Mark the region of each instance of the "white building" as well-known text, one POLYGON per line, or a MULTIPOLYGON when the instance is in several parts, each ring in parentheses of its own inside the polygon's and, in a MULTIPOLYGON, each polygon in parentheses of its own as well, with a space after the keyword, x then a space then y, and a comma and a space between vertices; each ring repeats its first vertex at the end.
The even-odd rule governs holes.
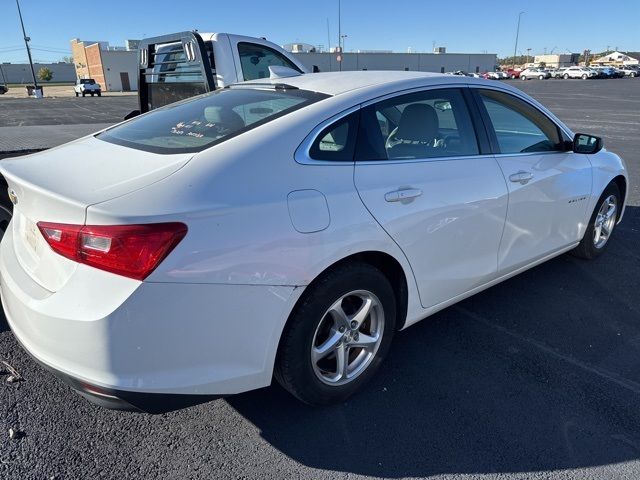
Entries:
POLYGON ((596 59, 590 61, 591 65, 611 65, 615 66, 630 65, 638 65, 640 62, 637 58, 632 57, 622 52, 615 51, 596 59))

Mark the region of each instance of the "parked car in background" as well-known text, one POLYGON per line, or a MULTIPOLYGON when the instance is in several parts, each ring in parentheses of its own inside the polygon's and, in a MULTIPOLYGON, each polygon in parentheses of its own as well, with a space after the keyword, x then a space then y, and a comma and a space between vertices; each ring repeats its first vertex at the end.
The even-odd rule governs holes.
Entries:
POLYGON ((623 66, 619 68, 619 70, 623 75, 624 76, 635 77, 640 76, 640 71, 639 69, 632 66, 623 66))
POLYGON ((601 66, 597 67, 590 67, 592 68, 596 71, 604 78, 620 78, 620 72, 615 69, 611 67, 604 66, 601 66))
POLYGON ((468 73, 464 71, 460 70, 456 70, 456 71, 446 72, 444 73, 448 75, 463 76, 468 76, 468 73))
POLYGON ((79 79, 74 87, 75 95, 77 98, 80 94, 84 98, 88 93, 92 96, 96 95, 101 97, 101 85, 97 83, 94 79, 88 78, 90 79, 79 79))
POLYGON ((519 78, 521 71, 521 69, 514 69, 510 68, 505 71, 505 72, 508 78, 515 79, 519 78))
POLYGON ((548 70, 541 68, 528 68, 520 72, 519 79, 524 80, 536 78, 541 80, 550 78, 552 76, 548 70))
POLYGON ((574 133, 538 101, 503 83, 419 72, 357 71, 305 74, 241 83, 162 108, 60 147, 24 157, 1 160, 0 167, 14 205, 14 215, 0 245, 0 292, 8 323, 20 345, 54 373, 97 404, 128 408, 163 405, 181 395, 228 395, 268 386, 274 377, 297 399, 318 405, 342 402, 365 386, 380 367, 396 333, 446 307, 567 251, 589 260, 603 254, 624 211, 628 176, 622 158, 603 149, 600 137, 574 133))
POLYGON ((575 66, 571 66, 566 69, 563 74, 563 79, 590 79, 595 78, 599 75, 597 72, 587 67, 575 66))
POLYGON ((551 69, 549 71, 551 78, 557 79, 561 79, 563 75, 563 74, 567 67, 561 67, 557 68, 551 69))
POLYGON ((501 76, 502 72, 489 71, 481 74, 480 76, 485 79, 490 79, 497 80, 501 79, 501 76))

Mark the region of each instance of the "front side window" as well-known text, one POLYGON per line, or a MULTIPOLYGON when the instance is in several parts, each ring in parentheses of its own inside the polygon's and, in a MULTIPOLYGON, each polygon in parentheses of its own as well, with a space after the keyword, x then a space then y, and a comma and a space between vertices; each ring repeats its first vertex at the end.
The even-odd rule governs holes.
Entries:
POLYGON ((559 128, 545 115, 533 106, 514 96, 506 93, 489 90, 480 90, 479 94, 493 127, 499 148, 501 153, 505 154, 539 152, 563 150, 564 144, 559 128))
POLYGON ((363 109, 358 138, 358 149, 357 158, 361 160, 416 159, 474 155, 479 153, 477 139, 465 101, 460 91, 456 89, 439 89, 409 94, 389 99, 363 109))
POLYGON ((262 45, 244 42, 238 43, 238 49, 243 77, 245 81, 270 77, 269 66, 282 66, 290 68, 302 73, 298 67, 281 53, 268 47, 262 45))
POLYGON ((96 135, 99 139, 141 150, 164 154, 198 152, 253 128, 327 97, 327 95, 303 90, 289 90, 285 91, 247 88, 227 88, 161 108, 96 135))

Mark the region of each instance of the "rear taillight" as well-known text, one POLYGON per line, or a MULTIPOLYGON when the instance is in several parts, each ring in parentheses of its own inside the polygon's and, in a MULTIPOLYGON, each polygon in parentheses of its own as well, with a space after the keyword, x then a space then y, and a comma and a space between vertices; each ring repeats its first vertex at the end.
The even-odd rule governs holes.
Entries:
POLYGON ((74 261, 117 274, 140 280, 146 278, 177 245, 187 233, 187 226, 181 223, 167 223, 113 226, 84 226, 43 222, 36 224, 47 242, 55 252, 74 261))

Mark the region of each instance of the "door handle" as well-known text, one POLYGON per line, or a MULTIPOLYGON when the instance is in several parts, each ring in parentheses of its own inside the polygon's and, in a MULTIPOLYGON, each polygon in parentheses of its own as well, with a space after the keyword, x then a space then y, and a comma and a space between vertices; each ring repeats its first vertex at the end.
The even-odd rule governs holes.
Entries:
POLYGON ((517 183, 524 185, 530 181, 533 177, 533 173, 521 170, 516 173, 509 176, 509 180, 512 182, 517 183))
POLYGON ((405 200, 409 200, 421 196, 423 192, 419 189, 405 189, 401 190, 398 190, 386 193, 385 196, 385 200, 388 202, 397 202, 405 200))

